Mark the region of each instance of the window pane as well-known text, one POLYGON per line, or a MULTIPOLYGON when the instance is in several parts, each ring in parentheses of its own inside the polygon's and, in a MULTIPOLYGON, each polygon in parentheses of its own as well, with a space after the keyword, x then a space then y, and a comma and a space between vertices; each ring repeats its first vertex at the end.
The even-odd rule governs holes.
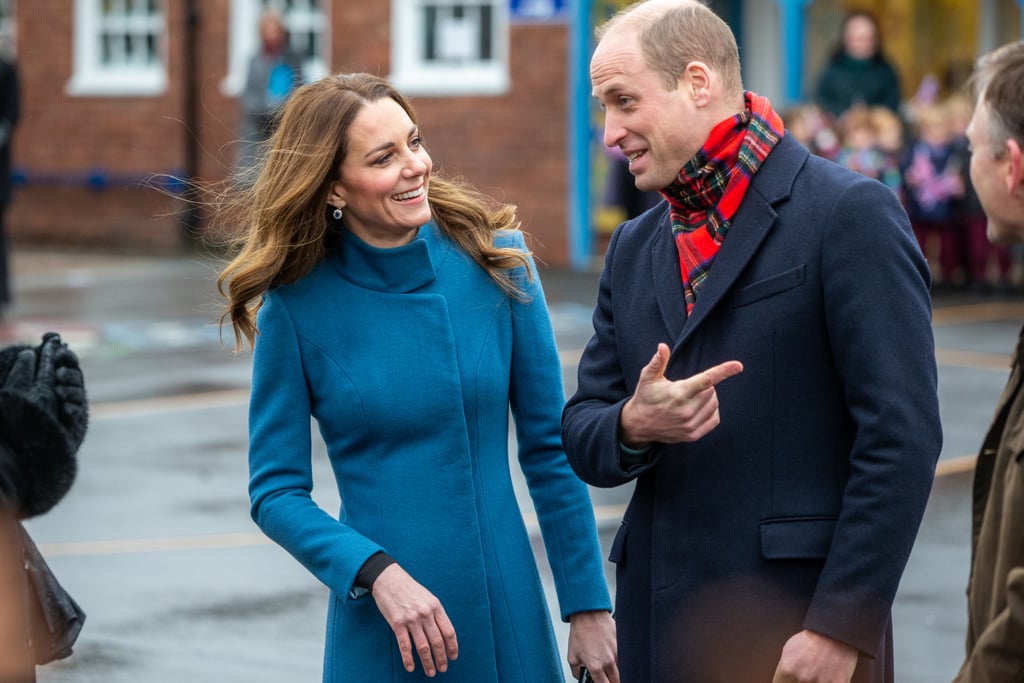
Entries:
POLYGON ((437 59, 435 39, 437 31, 437 8, 433 6, 428 6, 424 8, 425 15, 424 28, 425 32, 424 39, 424 52, 423 59, 429 62, 437 59))
POLYGON ((103 0, 100 20, 99 51, 99 64, 111 67, 148 67, 160 63, 158 49, 161 26, 158 0, 103 0))
POLYGON ((392 13, 400 39, 392 41, 392 78, 404 91, 437 95, 462 93, 497 94, 507 91, 509 81, 507 60, 508 48, 509 12, 507 0, 391 0, 392 13))
POLYGON ((492 18, 492 6, 488 5, 484 5, 480 7, 480 21, 481 25, 480 36, 480 49, 479 54, 481 61, 489 61, 493 59, 492 46, 493 21, 492 18))
POLYGON ((436 1, 422 5, 424 20, 421 27, 423 34, 423 53, 421 57, 425 62, 445 62, 453 65, 477 62, 489 62, 495 59, 495 17, 493 4, 444 3, 436 1))

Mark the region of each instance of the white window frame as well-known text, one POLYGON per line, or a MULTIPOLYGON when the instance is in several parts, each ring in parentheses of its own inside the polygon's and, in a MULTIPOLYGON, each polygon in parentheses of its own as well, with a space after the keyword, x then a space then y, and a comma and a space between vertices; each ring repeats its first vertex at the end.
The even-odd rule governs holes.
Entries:
MULTIPOLYGON (((259 48, 259 19, 262 12, 262 0, 231 0, 230 9, 228 73, 221 83, 222 94, 234 97, 240 95, 245 84, 249 59, 259 48)), ((266 3, 280 14, 289 32, 318 29, 320 33, 320 54, 304 61, 302 67, 304 81, 309 82, 327 75, 328 69, 324 56, 328 51, 331 0, 320 0, 320 13, 309 11, 304 8, 287 10, 283 3, 273 0, 266 3)))
POLYGON ((157 4, 157 14, 146 17, 127 17, 128 23, 151 31, 156 35, 158 58, 153 64, 103 64, 102 59, 102 31, 104 27, 100 0, 74 0, 74 18, 73 75, 66 87, 67 94, 79 96, 153 96, 163 94, 167 87, 167 1, 163 0, 157 4))
MULTIPOLYGON (((509 43, 510 21, 508 0, 392 0, 391 81, 403 93, 422 96, 481 95, 499 95, 507 93, 510 87, 509 66, 509 43), (446 63, 430 63, 425 58, 425 12, 427 7, 449 8, 458 5, 474 6, 489 5, 491 9, 492 30, 491 43, 491 59, 484 61, 470 58, 459 64, 456 59, 446 63)), ((456 34, 466 28, 471 28, 449 24, 456 34)))

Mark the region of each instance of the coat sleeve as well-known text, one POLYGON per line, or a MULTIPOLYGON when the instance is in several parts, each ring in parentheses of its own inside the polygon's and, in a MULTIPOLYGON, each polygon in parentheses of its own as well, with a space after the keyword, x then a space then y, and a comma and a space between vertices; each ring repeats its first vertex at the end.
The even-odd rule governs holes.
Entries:
POLYGON ((1024 566, 1017 566, 1009 571, 1006 586, 1006 605, 979 636, 972 650, 953 683, 967 683, 987 681, 1004 681, 1019 680, 1024 672, 1024 566))
MULTIPOLYGON (((523 282, 526 300, 512 303, 513 336, 510 397, 519 449, 518 456, 537 514, 558 598, 563 620, 578 612, 592 610, 611 610, 611 602, 603 569, 592 504, 585 484, 575 476, 566 459, 560 436, 559 418, 564 399, 560 362, 543 290, 532 260, 529 267, 533 279, 523 282)), ((516 235, 516 247, 525 249, 521 235, 516 235)))
POLYGON ((266 535, 290 553, 315 576, 335 592, 354 599, 366 593, 355 589, 355 580, 359 570, 368 558, 383 548, 331 516, 317 505, 311 496, 313 485, 311 446, 311 402, 301 357, 300 342, 285 303, 272 293, 266 297, 257 320, 258 335, 254 351, 252 384, 249 413, 249 488, 252 518, 266 535))
POLYGON ((845 186, 828 221, 822 251, 824 315, 832 355, 854 431, 848 463, 849 472, 831 545, 805 620, 805 627, 842 640, 871 655, 877 651, 888 623, 897 588, 918 531, 930 492, 942 439, 937 396, 937 376, 931 320, 928 267, 895 195, 879 182, 863 179, 845 186))
MULTIPOLYGON (((617 248, 622 231, 621 227, 613 236, 606 253, 604 268, 601 275, 597 303, 593 317, 594 334, 589 341, 579 362, 577 389, 566 405, 562 418, 563 439, 569 461, 580 478, 593 486, 614 487, 627 483, 652 467, 658 456, 658 444, 652 448, 649 462, 624 469, 620 460, 619 419, 622 407, 631 395, 617 353, 612 286, 618 266, 616 262, 617 248)), ((633 264, 622 266, 628 271, 633 264)))

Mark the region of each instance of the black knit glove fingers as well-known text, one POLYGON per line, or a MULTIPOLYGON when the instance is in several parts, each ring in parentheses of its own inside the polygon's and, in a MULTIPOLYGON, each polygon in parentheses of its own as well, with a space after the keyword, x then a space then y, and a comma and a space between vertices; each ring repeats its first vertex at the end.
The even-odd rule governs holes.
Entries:
POLYGON ((54 381, 55 377, 54 360, 56 352, 60 344, 59 338, 51 338, 41 344, 38 359, 34 349, 26 349, 19 352, 1 389, 17 394, 49 416, 57 418, 57 397, 54 391, 54 381))
POLYGON ((77 450, 85 436, 88 423, 88 409, 83 373, 79 367, 76 355, 65 344, 61 344, 55 356, 54 391, 58 401, 57 419, 67 431, 72 447, 77 450))

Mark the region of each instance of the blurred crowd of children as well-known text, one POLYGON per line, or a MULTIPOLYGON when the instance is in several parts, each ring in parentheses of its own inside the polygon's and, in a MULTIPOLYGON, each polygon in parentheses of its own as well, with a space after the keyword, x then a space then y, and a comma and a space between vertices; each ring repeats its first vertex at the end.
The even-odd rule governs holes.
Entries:
POLYGON ((813 152, 887 184, 901 199, 906 209, 919 244, 932 265, 935 290, 969 289, 984 292, 1010 289, 1015 283, 1013 254, 1007 246, 991 244, 986 236, 986 220, 970 182, 968 171, 970 153, 965 134, 971 112, 971 102, 960 93, 940 99, 927 82, 899 114, 886 106, 854 105, 836 118, 814 103, 798 105, 783 113, 786 128, 813 152))

